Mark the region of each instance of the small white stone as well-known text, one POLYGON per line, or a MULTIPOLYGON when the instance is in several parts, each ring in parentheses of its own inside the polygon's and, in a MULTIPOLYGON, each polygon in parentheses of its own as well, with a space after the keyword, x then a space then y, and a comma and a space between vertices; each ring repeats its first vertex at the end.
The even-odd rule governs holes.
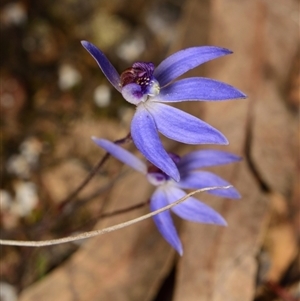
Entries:
POLYGON ((20 25, 24 24, 27 20, 27 13, 23 4, 21 3, 15 2, 17 3, 10 3, 4 6, 1 13, 0 18, 3 24, 8 25, 6 26, 15 25, 20 25))
POLYGON ((124 42, 118 47, 116 52, 119 57, 125 61, 130 62, 131 62, 137 59, 144 51, 146 46, 143 38, 139 36, 138 36, 124 42))
POLYGON ((15 201, 12 207, 12 212, 17 215, 20 216, 25 216, 31 213, 38 203, 38 198, 36 186, 34 183, 30 182, 20 181, 21 182, 16 182, 14 186, 16 195, 15 197, 15 201))
POLYGON ((111 92, 110 88, 106 85, 100 85, 96 87, 94 91, 94 101, 97 106, 103 108, 103 107, 107 107, 110 103, 111 99, 111 92))
POLYGON ((17 291, 15 287, 5 282, 0 282, 0 300, 3 301, 16 301, 17 299, 17 291))
POLYGON ((25 157, 22 155, 14 155, 9 158, 7 163, 6 166, 8 172, 17 176, 21 178, 28 178, 30 175, 30 171, 31 169, 29 164, 25 157))
POLYGON ((166 29, 167 25, 166 21, 162 17, 161 15, 155 13, 151 13, 147 15, 146 19, 146 23, 150 29, 154 32, 158 31, 158 32, 162 31, 166 29))
POLYGON ((63 64, 59 67, 58 74, 59 78, 59 82, 58 83, 61 90, 66 90, 70 89, 80 82, 82 78, 82 77, 78 70, 76 69, 72 66, 68 64, 63 64))
POLYGON ((177 33, 178 31, 174 30, 175 23, 174 16, 169 12, 165 10, 160 10, 154 9, 147 14, 145 18, 146 23, 148 27, 157 37, 159 36, 162 41, 167 44, 173 41, 176 39, 177 33))
POLYGON ((25 157, 30 166, 35 167, 38 162, 39 157, 42 151, 42 144, 37 138, 33 137, 30 137, 21 143, 20 148, 21 155, 25 157))
POLYGON ((11 205, 13 200, 11 195, 8 191, 1 189, 0 192, 0 207, 1 211, 6 211, 10 209, 11 205))

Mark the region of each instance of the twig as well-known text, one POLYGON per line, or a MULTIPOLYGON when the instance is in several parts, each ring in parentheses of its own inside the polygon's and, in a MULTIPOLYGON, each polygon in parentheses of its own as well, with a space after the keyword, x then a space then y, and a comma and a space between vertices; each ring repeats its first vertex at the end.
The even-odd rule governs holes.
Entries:
POLYGON ((122 209, 117 210, 110 212, 104 213, 99 216, 101 219, 113 216, 120 214, 127 213, 127 212, 141 208, 148 204, 149 204, 150 200, 147 200, 149 201, 139 203, 129 207, 122 209))
MULTIPOLYGON (((62 201, 60 205, 60 209, 64 208, 66 205, 67 204, 84 188, 97 173, 101 167, 106 161, 110 156, 109 152, 108 154, 107 152, 104 156, 96 165, 84 180, 67 198, 62 201)), ((114 141, 115 144, 121 144, 131 141, 131 136, 130 132, 127 136, 121 139, 114 141)))
POLYGON ((106 153, 103 158, 102 158, 84 180, 66 199, 62 201, 60 205, 60 209, 64 208, 66 205, 67 204, 84 188, 97 173, 106 160, 110 157, 110 153, 106 153))
POLYGON ((105 228, 101 230, 96 230, 82 233, 78 235, 72 236, 56 239, 40 241, 28 241, 6 240, 0 240, 0 245, 24 246, 31 247, 38 247, 61 244, 74 241, 93 237, 118 230, 119 229, 124 228, 131 225, 149 218, 160 213, 165 211, 181 203, 191 196, 197 193, 202 192, 208 191, 216 189, 227 189, 233 187, 230 185, 228 186, 214 187, 210 187, 197 190, 190 193, 178 200, 173 203, 166 206, 160 209, 139 217, 110 227, 105 228))

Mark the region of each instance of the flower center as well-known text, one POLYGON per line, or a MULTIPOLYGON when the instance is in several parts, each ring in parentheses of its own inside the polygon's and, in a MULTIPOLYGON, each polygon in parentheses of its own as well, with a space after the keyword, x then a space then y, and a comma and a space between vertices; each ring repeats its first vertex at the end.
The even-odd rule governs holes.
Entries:
POLYGON ((130 102, 136 104, 142 101, 146 101, 148 98, 148 96, 153 97, 159 94, 160 88, 158 81, 154 78, 153 73, 155 68, 153 63, 149 62, 136 62, 131 67, 127 69, 121 74, 120 78, 120 82, 122 89, 122 93, 125 99, 130 102))

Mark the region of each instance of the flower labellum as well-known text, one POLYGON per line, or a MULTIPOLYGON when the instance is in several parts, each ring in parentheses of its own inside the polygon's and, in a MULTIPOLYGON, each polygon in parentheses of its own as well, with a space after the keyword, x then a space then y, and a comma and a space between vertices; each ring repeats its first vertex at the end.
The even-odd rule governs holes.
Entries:
POLYGON ((134 63, 132 67, 127 69, 122 73, 120 77, 122 89, 122 94, 125 99, 129 102, 133 104, 137 105, 141 102, 145 102, 149 97, 154 97, 160 93, 160 87, 158 82, 153 76, 154 67, 153 63, 138 62, 134 63))

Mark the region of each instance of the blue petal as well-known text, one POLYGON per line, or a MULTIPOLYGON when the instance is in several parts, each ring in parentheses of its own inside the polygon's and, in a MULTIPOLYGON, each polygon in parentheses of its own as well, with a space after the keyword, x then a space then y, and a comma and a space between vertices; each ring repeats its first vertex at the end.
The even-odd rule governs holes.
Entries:
MULTIPOLYGON (((171 208, 171 209, 175 214, 184 219, 189 221, 201 223, 223 225, 227 225, 225 219, 218 213, 213 209, 207 205, 192 197, 190 197, 183 202, 171 208)), ((175 187, 170 187, 170 189, 165 189, 167 197, 169 203, 172 203, 186 195, 184 191, 175 187)))
POLYGON ((193 100, 224 100, 241 98, 245 98, 247 96, 237 89, 229 85, 219 81, 211 79, 206 78, 194 77, 180 80, 163 88, 160 92, 152 101, 169 102, 177 102, 193 100))
POLYGON ((167 137, 173 140, 188 144, 228 144, 226 137, 216 129, 199 119, 178 109, 161 103, 151 102, 147 101, 147 108, 151 113, 155 121, 158 131, 167 137))
MULTIPOLYGON (((177 183, 177 186, 183 189, 200 189, 208 187, 225 186, 232 185, 213 173, 205 171, 195 171, 182 175, 181 181, 177 183)), ((239 199, 240 195, 238 191, 233 187, 226 189, 218 189, 212 190, 207 192, 211 194, 223 197, 235 199, 239 199)))
POLYGON ((134 142, 136 146, 145 157, 149 161, 168 175, 176 181, 179 181, 180 177, 178 170, 175 164, 165 150, 159 138, 155 122, 151 114, 145 109, 143 104, 140 104, 137 108, 136 112, 132 120, 131 127, 131 135, 134 142))
POLYGON ((226 164, 239 161, 241 160, 241 157, 228 152, 217 150, 198 150, 189 153, 181 158, 180 162, 177 164, 181 174, 193 170, 201 168, 213 166, 226 164))
POLYGON ((120 79, 120 77, 117 71, 103 53, 95 46, 93 44, 86 41, 80 41, 83 46, 91 55, 96 61, 102 71, 106 77, 115 88, 120 92, 121 92, 120 79))
POLYGON ((99 146, 104 149, 113 156, 125 164, 142 173, 145 174, 147 173, 147 169, 146 164, 145 164, 138 158, 126 150, 112 142, 104 139, 100 139, 92 136, 92 140, 99 146))
MULTIPOLYGON (((166 241, 181 255, 183 254, 182 244, 179 238, 171 216, 170 211, 165 211, 158 214, 153 217, 155 223, 159 231, 166 241)), ((165 194, 162 189, 157 189, 151 197, 150 206, 151 211, 157 210, 169 204, 168 203, 165 194)))
POLYGON ((189 70, 193 69, 201 64, 216 58, 232 53, 230 50, 223 48, 211 46, 203 46, 201 47, 194 47, 185 49, 175 53, 164 60, 159 65, 154 72, 154 76, 158 81, 162 87, 169 83, 189 70))

